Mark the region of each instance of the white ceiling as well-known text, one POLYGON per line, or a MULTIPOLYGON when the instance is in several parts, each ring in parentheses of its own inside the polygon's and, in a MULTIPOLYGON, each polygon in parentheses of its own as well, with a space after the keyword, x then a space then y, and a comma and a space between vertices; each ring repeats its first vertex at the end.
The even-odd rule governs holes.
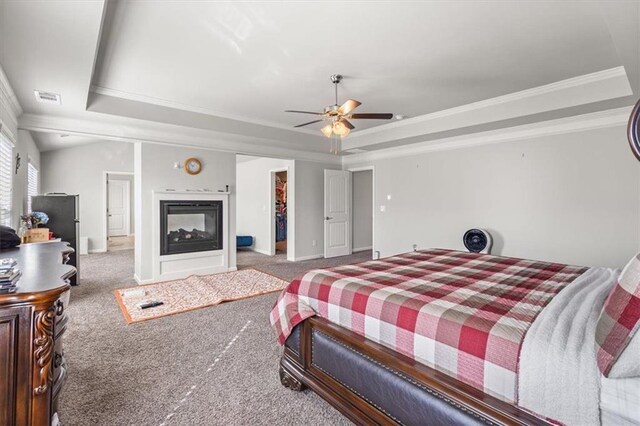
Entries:
MULTIPOLYGON (((341 85, 339 103, 351 97, 364 103, 357 111, 368 112, 392 112, 413 117, 618 66, 620 62, 596 2, 457 2, 341 2, 338 10, 332 2, 281 2, 277 3, 209 2, 119 2, 114 14, 94 82, 98 86, 143 100, 200 109, 216 115, 290 126, 313 120, 312 116, 283 113, 285 109, 319 110, 335 101, 329 74, 342 73, 346 77, 341 85)), ((357 130, 386 123, 376 120, 356 122, 357 130)))
POLYGON ((90 1, 68 2, 36 0, 24 1, 0 0, 0 62, 23 109, 28 113, 63 115, 77 114, 85 109, 98 42, 104 5, 102 1, 90 1), (36 102, 33 90, 54 92, 62 95, 62 105, 49 105, 36 102))
MULTIPOLYGON (((621 66, 635 89, 639 56, 633 35, 640 35, 640 2, 560 1, 343 2, 245 2, 81 1, 0 1, 0 61, 27 116, 66 117, 113 123, 163 123, 206 130, 255 143, 281 143, 311 151, 325 150, 326 141, 318 135, 319 123, 299 131, 291 126, 311 120, 312 116, 283 113, 285 109, 319 110, 334 102, 329 75, 337 72, 346 75, 339 92, 339 103, 351 97, 364 103, 357 112, 391 112, 416 119, 440 111, 621 66), (35 103, 33 88, 62 94, 62 107, 35 103)), ((398 122, 354 120, 353 147, 372 149, 393 144, 424 140, 427 129, 403 134, 398 122), (357 131, 370 128, 359 137, 357 131)), ((603 89, 595 99, 577 98, 565 106, 593 105, 608 99, 624 99, 631 94, 628 84, 603 89)), ((64 138, 37 138, 51 150, 64 138)), ((501 123, 508 115, 488 115, 484 122, 501 123)), ((75 130, 38 126, 43 131, 75 130)))

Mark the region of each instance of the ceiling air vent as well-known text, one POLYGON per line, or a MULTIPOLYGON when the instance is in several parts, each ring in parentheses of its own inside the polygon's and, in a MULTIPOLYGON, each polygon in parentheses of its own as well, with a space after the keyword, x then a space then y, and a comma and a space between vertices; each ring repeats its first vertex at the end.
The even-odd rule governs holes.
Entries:
POLYGON ((61 97, 60 95, 55 93, 36 90, 34 90, 34 93, 36 98, 38 102, 51 104, 55 104, 60 105, 61 103, 61 97))

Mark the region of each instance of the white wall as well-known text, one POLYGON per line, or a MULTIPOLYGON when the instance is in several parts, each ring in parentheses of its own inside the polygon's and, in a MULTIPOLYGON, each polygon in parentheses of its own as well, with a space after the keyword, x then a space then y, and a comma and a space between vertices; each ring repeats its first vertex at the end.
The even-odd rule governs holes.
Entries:
POLYGON ((173 189, 179 190, 192 189, 224 190, 227 184, 231 192, 229 199, 229 268, 236 268, 236 243, 235 238, 236 232, 236 165, 235 154, 229 153, 153 144, 137 144, 135 156, 136 170, 135 174, 136 210, 136 248, 135 271, 137 278, 141 281, 150 280, 153 276, 152 253, 152 242, 153 232, 160 232, 156 229, 152 229, 152 190, 173 189), (199 158, 203 166, 201 173, 193 176, 188 174, 182 169, 173 169, 174 162, 182 162, 189 157, 195 157, 199 158))
POLYGON ((80 235, 89 237, 89 251, 94 252, 105 251, 104 221, 106 210, 104 199, 104 171, 125 172, 133 172, 134 154, 134 145, 130 143, 109 141, 100 141, 95 143, 63 149, 43 152, 41 156, 41 192, 61 192, 80 195, 80 235))
POLYGON ((373 172, 370 170, 357 171, 352 173, 352 232, 353 250, 355 251, 372 247, 373 215, 372 209, 373 204, 373 172))
MULTIPOLYGON (((293 160, 266 158, 253 158, 244 162, 248 157, 238 156, 240 160, 236 166, 236 174, 237 178, 236 187, 237 225, 236 223, 237 235, 248 235, 254 237, 254 250, 264 254, 270 254, 271 246, 270 231, 272 218, 270 212, 271 170, 287 168, 292 172, 294 164, 293 160)), ((288 211, 293 211, 289 199, 288 211)))
POLYGON ((307 161, 295 160, 295 178, 294 187, 296 209, 295 216, 295 240, 296 260, 300 260, 323 256, 324 236, 324 169, 339 169, 339 166, 332 164, 326 164, 307 161))
POLYGON ((631 154, 626 138, 624 125, 606 128, 454 150, 426 153, 408 157, 375 160, 375 194, 376 204, 375 227, 375 248, 384 256, 410 251, 414 242, 419 248, 438 247, 464 249, 461 238, 466 229, 473 227, 486 227, 494 236, 494 254, 552 261, 588 266, 592 265, 622 267, 640 249, 640 164, 631 154), (385 205, 386 212, 380 212, 380 205, 385 205))
POLYGON ((18 135, 13 154, 13 165, 12 206, 12 225, 16 230, 19 226, 19 222, 20 216, 26 214, 28 197, 27 186, 28 163, 30 158, 36 168, 41 172, 41 155, 29 131, 22 130, 18 130, 17 135, 18 135), (15 175, 15 158, 18 152, 21 158, 20 167, 15 175))

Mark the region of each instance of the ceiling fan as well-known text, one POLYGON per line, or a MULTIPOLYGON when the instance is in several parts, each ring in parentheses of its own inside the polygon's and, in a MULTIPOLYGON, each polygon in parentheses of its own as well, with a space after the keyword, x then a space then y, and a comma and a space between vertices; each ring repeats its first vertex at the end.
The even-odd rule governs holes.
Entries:
MULTIPOLYGON (((334 74, 329 77, 335 88, 335 104, 325 107, 323 112, 317 112, 294 110, 286 110, 285 112, 308 114, 321 116, 321 118, 309 122, 294 126, 297 128, 324 121, 329 123, 320 130, 328 138, 340 139, 346 137, 354 127, 349 121, 351 119, 367 119, 388 120, 393 118, 394 113, 353 113, 354 108, 355 109, 362 103, 352 99, 348 100, 341 105, 338 104, 338 85, 344 77, 339 74, 334 74)), ((332 152, 335 153, 332 145, 332 152)))

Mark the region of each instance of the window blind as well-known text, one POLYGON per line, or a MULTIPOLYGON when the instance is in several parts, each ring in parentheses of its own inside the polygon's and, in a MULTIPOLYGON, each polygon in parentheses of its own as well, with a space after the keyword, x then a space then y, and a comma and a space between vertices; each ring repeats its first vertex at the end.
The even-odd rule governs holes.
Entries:
POLYGON ((12 199, 12 182, 13 172, 12 167, 13 145, 0 134, 0 224, 10 226, 11 219, 12 199))
POLYGON ((28 167, 27 181, 28 185, 28 201, 27 199, 28 208, 27 210, 30 214, 32 211, 32 197, 38 195, 39 191, 38 182, 38 175, 39 171, 29 160, 28 167))

